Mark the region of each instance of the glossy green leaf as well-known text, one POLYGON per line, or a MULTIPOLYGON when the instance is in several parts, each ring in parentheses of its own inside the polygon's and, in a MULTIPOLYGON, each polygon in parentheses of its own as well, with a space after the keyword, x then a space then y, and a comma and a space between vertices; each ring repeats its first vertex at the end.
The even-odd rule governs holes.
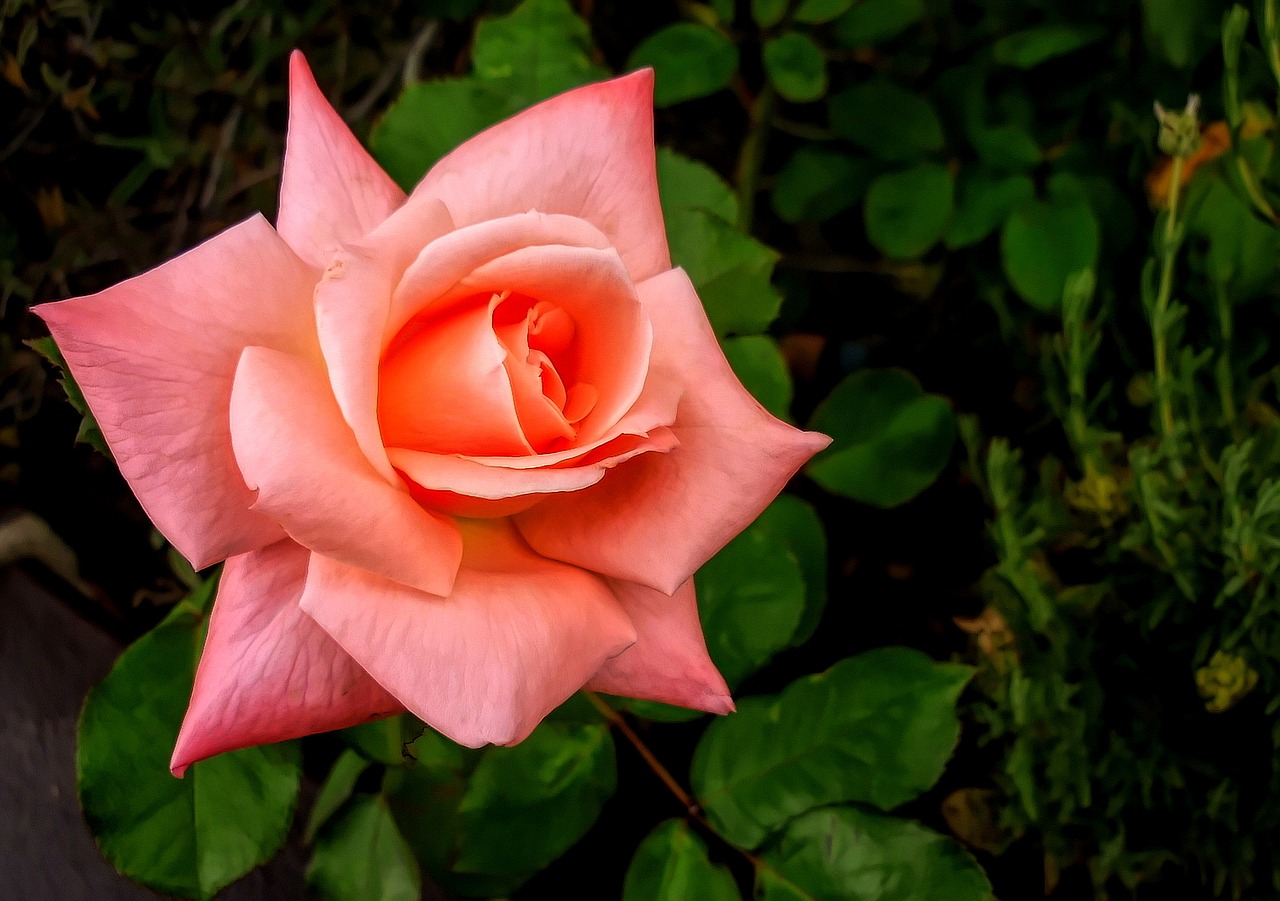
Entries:
POLYGON ((822 51, 814 41, 806 35, 798 32, 790 32, 769 40, 763 46, 763 60, 768 78, 782 98, 795 102, 810 102, 819 99, 825 94, 827 87, 826 61, 822 51))
POLYGON ((82 419, 76 435, 76 441, 86 444, 110 458, 111 453, 82 392, 66 364, 65 360, 51 336, 28 340, 27 344, 45 358, 48 362, 57 367, 60 373, 58 381, 73 409, 81 415, 82 419))
POLYGON ((695 751, 691 774, 694 790, 715 827, 728 839, 743 848, 755 848, 791 818, 830 803, 856 801, 889 810, 919 795, 938 779, 960 733, 954 703, 972 673, 968 667, 937 663, 912 648, 880 648, 840 662, 824 673, 799 679, 776 698, 752 697, 741 699, 736 715, 712 721, 695 751))
POLYGON ((205 899, 273 856, 285 840, 301 781, 296 743, 265 746, 224 754, 192 765, 181 780, 169 773, 169 761, 191 693, 207 607, 213 591, 212 579, 202 590, 177 606, 164 621, 125 650, 105 679, 90 691, 81 712, 77 749, 78 791, 86 819, 106 858, 121 872, 151 888, 183 897, 205 899))
POLYGON ((498 875, 531 875, 564 853, 584 835, 598 816, 603 803, 613 795, 616 784, 615 752, 611 734, 605 726, 546 722, 517 746, 488 749, 471 774, 458 810, 460 831, 458 853, 452 867, 459 872, 498 875))
POLYGON ((751 8, 752 18, 761 28, 769 28, 779 23, 786 13, 789 0, 751 0, 751 8))
POLYGON ((771 338, 763 335, 750 335, 726 339, 721 342, 722 350, 739 379, 759 402, 773 415, 784 420, 790 420, 789 410, 792 398, 792 383, 790 374, 775 341, 771 338))
POLYGON ((738 214, 738 202, 733 190, 715 171, 705 164, 665 148, 658 148, 656 161, 660 195, 665 220, 670 221, 686 210, 701 210, 712 213, 729 223, 735 222, 738 214))
POLYGON ((1059 195, 1043 200, 1031 200, 1008 217, 1002 229, 1001 248, 1004 270, 1015 291, 1032 306, 1044 311, 1056 310, 1060 306, 1067 277, 1073 273, 1096 266, 1100 248, 1100 232, 1098 222, 1087 201, 1081 196, 1059 195))
POLYGON ((837 18, 848 10, 855 0, 801 0, 795 11, 795 21, 811 24, 820 24, 837 18))
POLYGON ((306 827, 304 839, 308 844, 313 842, 318 831, 352 796, 359 778, 371 765, 367 759, 355 751, 345 749, 334 763, 329 773, 316 796, 306 827))
POLYGON ((799 817, 788 825, 778 845, 762 855, 769 869, 758 869, 760 901, 935 901, 995 901, 990 884, 979 865, 959 844, 917 823, 853 807, 819 809, 799 817))
POLYGON ((806 596, 804 575, 797 556, 776 531, 758 523, 753 523, 703 566, 695 576, 702 625, 710 655, 732 688, 789 645, 804 613, 806 596))
POLYGON ((953 176, 944 165, 922 163, 909 169, 880 175, 870 184, 864 204, 864 220, 868 238, 885 256, 894 259, 913 259, 922 256, 945 234, 952 213, 954 188, 953 176))
POLYGON ((846 377, 816 409, 809 427, 832 436, 833 444, 812 460, 805 471, 817 482, 831 492, 881 507, 892 507, 905 503, 933 482, 949 461, 956 434, 955 417, 948 403, 941 396, 927 394, 909 374, 899 369, 863 370, 846 377))
POLYGON ((734 226, 717 215, 700 209, 684 209, 667 219, 668 238, 673 262, 686 270, 698 291, 709 318, 718 335, 762 333, 773 322, 781 305, 781 297, 770 281, 777 258, 776 253, 754 239, 742 234, 734 226))
POLYGON ((389 766, 401 766, 411 762, 405 753, 404 719, 400 716, 395 716, 364 723, 342 730, 342 736, 349 745, 369 760, 389 766))
POLYGON ((921 95, 903 88, 883 78, 878 78, 844 90, 831 97, 829 110, 830 124, 836 134, 885 160, 900 161, 916 160, 942 150, 945 138, 941 123, 931 103, 921 95))
POLYGON ((871 161, 838 150, 806 144, 796 151, 777 176, 772 195, 773 208, 783 220, 790 223, 823 221, 856 204, 862 198, 876 168, 871 161))
POLYGON ((1010 214, 1035 197, 1035 186, 1029 177, 1020 175, 1000 177, 981 170, 966 169, 961 172, 957 186, 957 198, 954 215, 947 229, 944 240, 947 247, 953 249, 969 246, 979 242, 996 231, 1010 214))
POLYGON ((875 44, 892 39, 923 18, 925 11, 923 0, 860 0, 839 19, 835 26, 835 33, 838 40, 847 46, 857 47, 875 44))
POLYGON ((376 160, 403 189, 411 190, 433 164, 464 141, 517 110, 499 85, 468 78, 410 84, 375 125, 370 135, 370 150, 376 160))
POLYGON ((714 864, 709 860, 705 843, 693 832, 685 821, 673 819, 660 823, 644 840, 638 848, 627 872, 621 901, 738 901, 741 897, 732 875, 726 867, 714 864))
POLYGON ((812 506, 799 498, 788 494, 781 494, 756 520, 756 526, 784 542, 799 563, 805 586, 805 599, 804 610, 789 644, 796 647, 809 639, 816 629, 827 601, 827 581, 826 538, 822 523, 812 506))
POLYGON ((398 829, 384 798, 370 795, 358 795, 320 832, 307 873, 308 883, 317 896, 325 901, 419 901, 422 892, 421 877, 413 852, 398 829))
POLYGON ((1013 124, 992 125, 970 128, 969 139, 983 164, 990 169, 1000 172, 1014 173, 1028 171, 1043 162, 1043 153, 1033 138, 1023 127, 1013 124))
POLYGON ((728 85, 738 66, 738 49, 720 30, 699 23, 681 22, 666 27, 644 39, 633 51, 627 63, 628 70, 650 66, 655 70, 654 104, 662 107, 715 93, 728 85))
POLYGON ((519 109, 579 85, 609 77, 610 73, 592 61, 590 55, 592 44, 589 26, 566 0, 523 0, 508 15, 482 18, 476 26, 472 50, 472 67, 476 78, 501 85, 511 107, 519 109))
POLYGON ((1189 205, 1190 212, 1187 222, 1187 233, 1204 240, 1206 272, 1228 296, 1243 300, 1267 294, 1274 290, 1277 278, 1277 262, 1280 258, 1280 232, 1255 217, 1244 201, 1223 181, 1216 179, 1201 186, 1199 202, 1189 205))
POLYGON ((1176 68, 1185 71, 1190 69, 1219 43, 1219 27, 1224 13, 1229 6, 1212 0, 1142 0, 1144 34, 1149 48, 1176 68))
POLYGON ((993 57, 999 63, 1025 69, 1032 68, 1051 59, 1068 54, 1097 41, 1106 35, 1101 27, 1066 25, 1044 25, 1009 34, 996 41, 993 47, 993 57))

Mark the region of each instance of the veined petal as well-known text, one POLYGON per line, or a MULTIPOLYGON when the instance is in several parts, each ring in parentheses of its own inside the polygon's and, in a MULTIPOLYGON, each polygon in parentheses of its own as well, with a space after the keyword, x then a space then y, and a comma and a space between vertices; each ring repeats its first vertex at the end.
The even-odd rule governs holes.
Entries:
POLYGON ((694 585, 691 578, 671 596, 635 583, 610 579, 610 584, 636 628, 636 643, 616 657, 607 661, 587 685, 590 690, 655 701, 719 714, 731 713, 735 709, 726 683, 708 654, 698 614, 694 585))
POLYGON ((449 595, 461 557, 461 539, 453 523, 425 512, 405 491, 391 486, 363 457, 333 398, 320 365, 266 348, 246 348, 237 370, 230 404, 232 442, 245 481, 259 493, 254 508, 273 517, 295 541, 311 550, 436 595, 449 595))
POLYGON ((505 522, 467 525, 464 561, 451 597, 435 598, 323 557, 314 557, 300 606, 413 713, 447 736, 464 745, 513 744, 528 735, 543 717, 577 690, 607 661, 635 641, 635 631, 607 584, 592 574, 536 556, 505 522))
POLYGON ((289 120, 277 222, 279 232, 300 257, 322 270, 340 245, 360 240, 404 202, 405 195, 362 146, 321 92, 301 51, 294 51, 290 60, 289 120))
POLYGON ((577 216, 599 228, 619 252, 633 280, 640 281, 669 269, 670 261, 657 189, 652 110, 653 71, 645 70, 627 76, 578 88, 543 102, 479 134, 438 162, 415 189, 407 204, 435 198, 444 202, 460 227, 531 210, 577 216))
POLYGON ((653 378, 673 378, 685 387, 673 430, 681 445, 669 455, 644 455, 612 471, 599 484, 569 497, 553 496, 515 518, 530 546, 545 556, 672 594, 735 535, 753 521, 807 460, 831 442, 826 436, 800 431, 774 418, 743 388, 721 352, 695 292, 684 271, 676 269, 640 284, 639 293, 654 325, 653 378))
POLYGON ((244 347, 252 343, 316 359, 318 352, 311 300, 317 273, 301 261, 262 216, 251 217, 155 269, 95 294, 36 307, 34 311, 44 319, 80 386, 121 471, 157 528, 198 569, 279 540, 285 534, 272 519, 250 509, 254 496, 241 477, 232 448, 226 412, 237 362, 244 347))
POLYGON ((193 694, 170 765, 179 777, 189 764, 220 753, 346 727, 403 711, 403 707, 297 606, 306 580, 310 552, 287 539, 262 549, 228 559, 222 575, 204 648, 196 674, 193 694))

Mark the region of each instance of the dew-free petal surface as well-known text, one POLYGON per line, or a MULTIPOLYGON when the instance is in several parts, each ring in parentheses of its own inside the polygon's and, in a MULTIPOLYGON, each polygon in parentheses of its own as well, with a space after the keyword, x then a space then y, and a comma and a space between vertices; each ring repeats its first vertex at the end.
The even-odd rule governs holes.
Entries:
POLYGON ((308 263, 323 270, 336 250, 342 244, 358 241, 403 203, 406 196, 363 147, 323 95, 302 53, 295 50, 290 59, 289 120, 282 177, 277 227, 284 240, 308 263))
POLYGON ((578 88, 536 105, 470 139, 437 163, 416 187, 408 204, 433 197, 443 201, 460 227, 531 210, 582 217, 601 230, 620 253, 633 279, 639 281, 668 269, 670 262, 657 187, 652 111, 653 71, 645 70, 627 76, 578 88))
POLYGON ((38 306, 33 310, 44 319, 83 392, 120 469, 157 529, 198 569, 279 540, 285 533, 268 517, 249 510, 255 498, 242 479, 232 450, 227 412, 234 372, 243 347, 253 343, 313 358, 318 355, 311 299, 317 273, 304 264, 261 216, 254 216, 150 271, 95 294, 38 306))
POLYGON ((511 744, 525 738, 545 715, 579 689, 605 662, 635 641, 635 631, 608 585, 596 575, 533 555, 506 522, 467 525, 464 561, 453 592, 448 598, 432 597, 323 557, 314 557, 300 606, 413 713, 445 735, 464 745, 511 744))
POLYGON ((637 582, 671 594, 766 507, 803 463, 831 442, 826 436, 801 431, 774 418, 743 388, 723 356, 697 296, 685 273, 677 268, 640 284, 637 289, 654 325, 653 374, 664 372, 686 387, 673 428, 680 446, 667 455, 644 455, 609 473, 599 484, 570 496, 554 496, 515 518, 522 533, 538 553, 617 578, 637 582))
POLYGON ((230 405, 232 438, 236 457, 246 482, 258 491, 255 507, 279 522, 295 541, 314 551, 440 596, 449 594, 461 557, 461 538, 451 521, 427 513, 412 500, 406 489, 391 486, 364 458, 337 407, 320 364, 264 348, 246 348, 236 373, 230 405))
POLYGON ((330 636, 298 607, 312 553, 287 539, 265 548, 228 559, 222 575, 194 685, 193 695, 172 758, 172 767, 178 775, 191 763, 230 750, 346 727, 404 710, 402 706, 369 676, 330 636))
POLYGON ((639 584, 618 580, 608 580, 636 629, 637 643, 604 664, 587 685, 590 690, 665 703, 720 714, 730 713, 735 709, 727 684, 709 657, 700 624, 693 580, 687 581, 671 596, 639 584))

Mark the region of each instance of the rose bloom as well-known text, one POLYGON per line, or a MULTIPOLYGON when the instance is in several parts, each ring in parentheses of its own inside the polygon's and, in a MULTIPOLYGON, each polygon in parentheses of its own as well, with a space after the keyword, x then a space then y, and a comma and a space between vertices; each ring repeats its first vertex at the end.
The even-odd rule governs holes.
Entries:
POLYGON ((368 155, 324 98, 300 53, 292 58, 288 136, 277 226, 256 215, 151 271, 96 294, 39 307, 127 480, 158 529, 199 569, 226 560, 190 702, 171 762, 175 772, 216 753, 347 726, 408 710, 450 738, 469 746, 518 743, 553 709, 581 687, 725 714, 733 709, 726 684, 707 655, 691 575, 757 515, 828 438, 796 430, 769 415, 734 378, 687 275, 670 263, 656 183, 650 71, 584 87, 542 103, 480 134, 437 163, 408 198, 368 155))

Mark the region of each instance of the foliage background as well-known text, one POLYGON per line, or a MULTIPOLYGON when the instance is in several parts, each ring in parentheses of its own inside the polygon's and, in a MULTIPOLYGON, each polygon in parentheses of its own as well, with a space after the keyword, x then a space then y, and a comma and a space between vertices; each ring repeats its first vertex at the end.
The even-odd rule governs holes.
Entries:
MULTIPOLYGON (((304 827, 318 896, 403 898, 438 890, 465 896, 931 898, 1036 898, 1280 897, 1268 839, 1277 826, 1275 584, 1275 308, 1277 229, 1271 190, 1277 53, 1274 4, 1239 12, 1215 0, 764 0, 640 3, 581 0, 149 4, 5 0, 0 33, 0 245, 2 504, 36 512, 76 551, 78 572, 45 555, 81 612, 137 643, 91 700, 81 727, 82 802, 108 859, 134 877, 181 896, 206 896, 273 851, 291 818, 298 781, 323 786, 304 827), (160 863, 158 831, 134 831, 110 787, 122 777, 118 759, 166 746, 186 689, 165 679, 162 702, 140 709, 139 687, 197 644, 210 588, 156 537, 109 461, 71 438, 91 436, 22 339, 37 336, 26 305, 97 290, 144 269, 257 210, 273 216, 283 140, 286 59, 303 47, 322 87, 391 174, 407 186, 447 149, 492 122, 555 91, 641 65, 656 66, 660 173, 674 257, 692 273, 733 364, 765 406, 837 437, 782 501, 698 576, 712 650, 741 698, 739 715, 714 724, 641 705, 571 703, 516 752, 465 753, 409 721, 311 740, 208 767, 195 777, 262 802, 244 836, 218 833, 216 809, 184 825, 191 849, 160 863), (1152 101, 1176 111, 1198 90, 1207 132, 1176 169, 1159 145, 1152 101), (792 715, 801 775, 770 775, 769 717, 792 715), (631 737, 657 756, 693 809, 664 793, 631 737)), ((189 785, 158 781, 163 804, 198 808, 189 785)))

